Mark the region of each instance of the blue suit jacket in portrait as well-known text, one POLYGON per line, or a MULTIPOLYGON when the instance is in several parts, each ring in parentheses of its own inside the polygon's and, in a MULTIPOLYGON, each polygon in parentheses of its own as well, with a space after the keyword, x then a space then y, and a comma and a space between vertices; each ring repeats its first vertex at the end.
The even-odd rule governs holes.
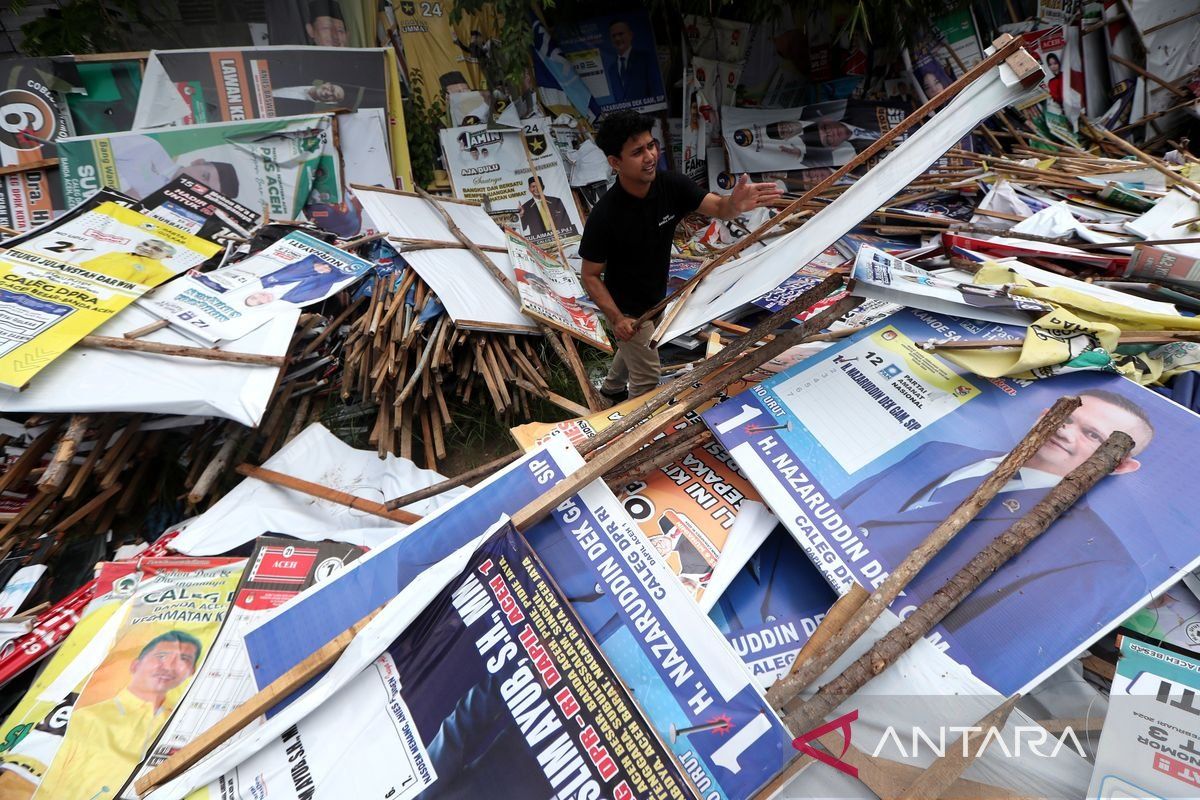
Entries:
MULTIPOLYGON (((1003 694, 1010 694, 1081 642, 1093 639, 1104 625, 1128 609, 1147 589, 1135 561, 1109 526, 1088 507, 1085 496, 1025 550, 990 577, 941 623, 951 642, 950 654, 1003 694)), ((885 568, 893 568, 984 479, 973 477, 943 488, 936 503, 919 508, 910 508, 954 471, 1002 454, 950 443, 930 441, 896 464, 864 480, 838 499, 847 521, 885 568)), ((985 546, 1031 510, 1049 489, 1022 489, 1001 493, 916 577, 894 608, 918 604, 928 598, 985 546)), ((1107 481, 1120 481, 1122 476, 1110 476, 1107 481)))
POLYGON ((622 102, 641 99, 658 94, 655 77, 657 68, 650 53, 632 48, 627 55, 626 68, 622 77, 618 64, 618 56, 615 52, 606 56, 604 60, 605 73, 614 102, 622 102))

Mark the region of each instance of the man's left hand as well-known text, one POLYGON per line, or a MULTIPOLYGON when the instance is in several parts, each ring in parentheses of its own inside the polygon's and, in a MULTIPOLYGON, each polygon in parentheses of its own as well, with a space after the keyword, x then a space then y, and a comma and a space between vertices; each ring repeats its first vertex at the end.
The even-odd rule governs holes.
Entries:
POLYGON ((755 208, 768 205, 779 199, 782 194, 776 183, 772 182, 751 183, 747 174, 743 174, 736 184, 731 194, 731 199, 736 213, 740 214, 755 208))

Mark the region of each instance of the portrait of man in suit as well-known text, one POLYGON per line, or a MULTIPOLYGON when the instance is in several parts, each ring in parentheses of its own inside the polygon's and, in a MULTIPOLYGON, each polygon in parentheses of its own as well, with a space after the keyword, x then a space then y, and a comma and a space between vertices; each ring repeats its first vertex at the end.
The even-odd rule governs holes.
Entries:
POLYGON ((519 206, 518 215, 523 235, 532 239, 536 239, 556 230, 570 229, 571 235, 575 232, 565 204, 559 197, 545 195, 545 208, 540 201, 544 191, 544 183, 540 177, 531 177, 528 181, 528 188, 531 198, 519 206), (548 210, 549 219, 545 218, 548 210))
POLYGON ((634 48, 635 35, 630 25, 626 20, 617 19, 609 25, 609 37, 613 52, 606 54, 603 60, 605 75, 608 80, 611 94, 615 103, 637 100, 658 94, 657 67, 652 53, 634 48))
MULTIPOLYGON (((1086 614, 1095 631, 1124 612, 1146 589, 1135 565, 1158 554, 1140 550, 1135 560, 1109 525, 1089 505, 1086 495, 1020 554, 991 576, 941 623, 952 643, 948 653, 1001 692, 1011 691, 1003 662, 975 658, 980 653, 1003 653, 1029 666, 1050 667, 1063 651, 1042 644, 1063 641, 1065 633, 1053 606, 1062 598, 1069 598, 1075 614, 1086 614)), ((1154 438, 1154 426, 1144 411, 1127 397, 1104 389, 1080 392, 1082 404, 967 527, 906 587, 903 604, 914 606, 927 599, 975 555, 1036 505, 1059 480, 1085 461, 1116 430, 1132 436, 1136 446, 1105 481, 1118 481, 1141 468, 1140 460, 1154 438)), ((1006 455, 955 442, 927 442, 901 461, 864 480, 837 499, 855 534, 885 566, 894 567, 971 493, 1006 455)))

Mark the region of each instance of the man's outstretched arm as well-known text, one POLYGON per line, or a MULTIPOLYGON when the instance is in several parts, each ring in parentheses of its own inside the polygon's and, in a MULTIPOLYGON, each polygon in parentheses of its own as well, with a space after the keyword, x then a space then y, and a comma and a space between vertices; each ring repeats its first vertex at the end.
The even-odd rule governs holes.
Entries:
POLYGON ((761 206, 769 205, 781 197, 781 191, 774 182, 751 183, 748 175, 743 174, 730 195, 724 196, 709 192, 697 209, 701 214, 725 220, 732 219, 745 212, 761 206))

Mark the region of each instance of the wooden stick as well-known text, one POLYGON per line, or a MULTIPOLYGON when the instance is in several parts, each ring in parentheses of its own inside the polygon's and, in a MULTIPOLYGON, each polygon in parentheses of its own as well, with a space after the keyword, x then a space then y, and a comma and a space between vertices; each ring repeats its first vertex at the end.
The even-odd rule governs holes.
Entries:
POLYGON ((712 438, 712 432, 703 424, 690 425, 685 430, 664 438, 646 447, 622 464, 610 475, 605 476, 605 481, 615 488, 619 488, 639 480, 659 469, 676 462, 697 448, 702 447, 712 438), (645 454, 653 448, 653 452, 645 454))
POLYGON ((378 611, 374 611, 324 645, 232 711, 218 722, 135 783, 139 796, 144 796, 152 790, 172 779, 193 765, 223 742, 230 738, 291 694, 294 690, 321 674, 335 662, 357 634, 374 618, 378 611))
POLYGON ((188 496, 188 502, 193 505, 199 504, 209 492, 213 485, 222 474, 232 458, 241 438, 247 430, 240 425, 235 428, 232 423, 226 427, 227 432, 225 440, 212 460, 207 464, 188 496))
POLYGON ((63 419, 55 420, 27 446, 23 453, 8 467, 0 478, 0 492, 7 491, 14 488, 25 479, 33 468, 39 464, 43 456, 48 452, 55 442, 62 427, 63 419))
POLYGON ((776 708, 784 709, 835 662, 872 624, 921 570, 988 505, 1015 474, 1046 442, 1081 404, 1079 397, 1065 397, 1059 399, 1038 421, 986 479, 966 498, 919 544, 903 560, 828 641, 827 645, 805 663, 798 661, 791 673, 775 683, 767 693, 767 699, 776 708))
POLYGON ((392 511, 439 494, 470 482, 482 477, 488 476, 516 460, 524 454, 522 450, 517 450, 456 476, 387 501, 383 505, 386 510, 392 511))
POLYGON ((1190 98, 1187 92, 1174 86, 1160 77, 1148 71, 1138 64, 1125 58, 1114 52, 1109 52, 1109 59, 1132 70, 1144 78, 1157 84, 1170 91, 1182 100, 1190 98))
POLYGON ((1200 184, 1171 170, 1160 161, 1099 126, 1089 125, 1085 128, 1089 134, 1095 133, 1128 154, 1132 155, 1147 166, 1159 172, 1165 176, 1195 193, 1195 198, 1200 198, 1200 184))
POLYGON ((79 341, 80 346, 130 351, 252 365, 282 367, 287 364, 287 357, 223 351, 211 348, 175 345, 132 339, 94 335, 87 335, 79 341))
POLYGON ((60 489, 70 470, 72 460, 91 422, 91 416, 84 414, 76 414, 71 417, 66 431, 58 442, 58 446, 48 466, 37 483, 40 491, 56 492, 60 489))
POLYGON ((361 511, 397 522, 412 524, 420 521, 423 517, 398 509, 389 509, 383 504, 356 496, 333 488, 275 471, 243 463, 236 468, 238 474, 361 511))
POLYGON ((802 206, 816 198, 853 170, 866 163, 892 144, 898 137, 921 122, 924 118, 948 102, 969 85, 1022 49, 1021 40, 1005 35, 995 41, 996 51, 965 73, 944 90, 928 101, 852 159, 810 189, 754 231, 702 266, 672 298, 665 298, 640 316, 637 321, 638 328, 658 315, 673 297, 685 298, 696 285, 715 269, 761 239, 766 233, 780 224, 802 206))
POLYGON ((857 582, 853 582, 849 590, 836 600, 809 639, 797 654, 787 675, 793 675, 809 660, 819 654, 834 635, 841 632, 870 596, 870 592, 857 582))
POLYGON ((123 334, 123 338, 128 339, 137 339, 149 334, 168 327, 170 323, 166 320, 159 320, 129 331, 123 334))
POLYGON ((1118 431, 1112 434, 1086 461, 1066 476, 1026 515, 993 540, 908 617, 882 637, 865 653, 835 678, 821 687, 813 697, 785 719, 790 731, 802 733, 811 730, 844 700, 886 669, 918 640, 927 634, 990 576, 1016 556, 1030 543, 1043 533, 1086 492, 1115 469, 1134 447, 1134 441, 1125 433, 1118 431))
POLYGON ((901 793, 894 800, 924 800, 943 797, 946 792, 984 751, 987 737, 1002 728, 1021 696, 1015 693, 982 718, 960 738, 946 748, 944 753, 901 793), (971 751, 972 741, 984 737, 985 743, 971 751))
MULTIPOLYGON (((424 250, 447 249, 467 249, 466 245, 460 242, 404 237, 388 236, 388 241, 402 246, 397 249, 402 253, 424 250)), ((506 247, 491 245, 476 245, 483 251, 504 254, 508 252, 506 247)))

